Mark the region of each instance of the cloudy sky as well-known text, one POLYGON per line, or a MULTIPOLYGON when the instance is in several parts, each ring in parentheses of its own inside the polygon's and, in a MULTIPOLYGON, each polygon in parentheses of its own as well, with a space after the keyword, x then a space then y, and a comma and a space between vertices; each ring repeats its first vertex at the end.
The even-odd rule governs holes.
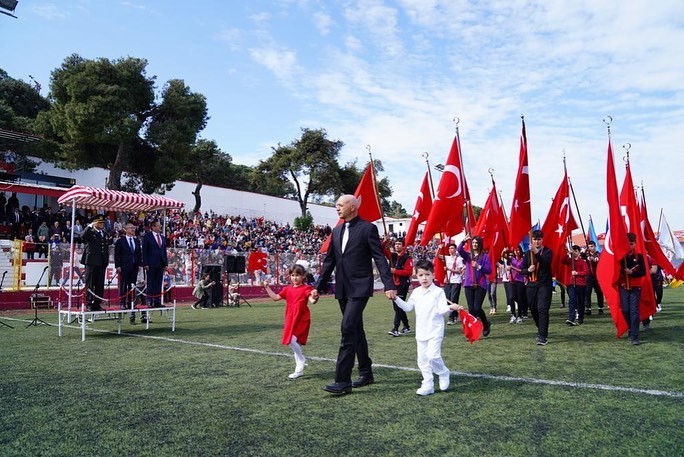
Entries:
POLYGON ((684 229, 684 206, 680 199, 681 159, 684 141, 684 3, 680 0, 517 0, 503 1, 433 0, 255 0, 245 1, 79 0, 60 2, 20 0, 15 13, 19 20, 0 15, 0 67, 16 78, 30 81, 29 74, 42 85, 43 96, 49 93, 50 72, 73 52, 87 58, 139 57, 148 59, 148 75, 156 75, 158 86, 177 77, 208 98, 210 120, 201 137, 213 140, 238 163, 252 165, 269 156, 272 146, 299 138, 301 127, 326 129, 330 138, 344 141, 341 162, 357 159, 361 166, 368 160, 367 144, 376 159, 382 159, 396 199, 411 213, 426 166, 422 154, 427 151, 432 165, 445 161, 455 133, 454 117, 458 118, 465 172, 475 204, 482 206, 491 187, 490 168, 509 212, 517 168, 521 114, 525 114, 528 136, 533 218, 543 221, 563 174, 564 155, 585 227, 591 214, 600 232, 607 216, 605 189, 607 130, 603 119, 609 116, 620 182, 623 176, 624 145, 629 144, 634 182, 644 186, 652 225, 657 225, 661 207, 673 229, 684 229))

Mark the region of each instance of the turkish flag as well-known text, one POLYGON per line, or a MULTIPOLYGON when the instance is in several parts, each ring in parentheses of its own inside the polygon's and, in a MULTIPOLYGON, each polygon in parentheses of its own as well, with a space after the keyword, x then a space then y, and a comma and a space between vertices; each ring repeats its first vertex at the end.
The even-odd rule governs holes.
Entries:
POLYGON ((613 157, 612 146, 609 139, 608 147, 606 183, 606 197, 609 210, 608 228, 604 242, 604 247, 597 266, 597 279, 604 295, 616 327, 618 338, 628 330, 628 326, 622 314, 618 286, 620 271, 620 260, 628 253, 627 232, 624 220, 621 213, 613 157))
POLYGON ((646 275, 640 278, 630 278, 630 281, 635 281, 641 285, 642 291, 640 298, 639 311, 641 322, 656 313, 656 303, 647 260, 647 255, 642 228, 642 216, 637 204, 635 194, 629 161, 626 163, 626 172, 620 196, 620 204, 622 213, 625 215, 625 224, 629 231, 636 235, 636 244, 635 251, 643 256, 646 270, 646 275))
MULTIPOLYGON (((358 215, 364 220, 372 222, 382 218, 382 212, 379 201, 372 162, 369 162, 360 181, 354 194, 359 201, 358 215)), ((320 253, 326 253, 330 244, 332 231, 321 247, 320 253)), ((340 219, 336 225, 343 223, 343 219, 340 219)))
POLYGON ((408 246, 414 244, 419 225, 427 219, 432 207, 432 199, 429 181, 429 175, 427 171, 426 173, 418 195, 412 217, 405 239, 405 245, 408 246))
POLYGON ((477 222, 474 212, 472 202, 466 177, 464 174, 463 179, 463 183, 465 195, 466 217, 465 227, 468 233, 471 233, 477 222))
MULTIPOLYGON (((507 247, 509 238, 508 225, 500 203, 498 193, 494 184, 487 200, 482 210, 476 226, 472 233, 481 237, 483 241, 483 247, 489 254, 490 259, 493 264, 498 260, 504 247, 507 247)), ((496 276, 496 268, 493 268, 489 278, 493 280, 496 276)))
POLYGON ((358 215, 364 220, 372 222, 382 218, 382 210, 380 206, 380 200, 377 191, 372 161, 369 163, 354 194, 354 195, 359 201, 358 215))
POLYGON ((437 190, 421 241, 421 245, 426 245, 436 233, 442 232, 449 237, 459 233, 463 230, 463 210, 465 199, 465 183, 458 145, 458 137, 455 137, 446 163, 437 190))
POLYGON ((558 280, 567 277, 566 270, 570 267, 560 262, 566 254, 567 238, 571 235, 571 231, 579 227, 572 213, 569 195, 569 184, 566 170, 562 181, 557 191, 542 228, 544 239, 544 245, 550 248, 553 254, 551 266, 554 277, 558 280))
POLYGON ((483 323, 475 317, 471 315, 465 310, 459 310, 459 316, 461 320, 464 334, 471 344, 475 341, 479 340, 481 337, 483 329, 483 323))
MULTIPOLYGON (((435 274, 435 279, 434 277, 435 282, 438 286, 443 287, 445 283, 446 277, 446 266, 443 260, 436 254, 433 261, 435 274)), ((438 252, 443 255, 445 250, 443 245, 438 252)))
POLYGON ((671 262, 663 251, 658 242, 658 239, 653 230, 648 219, 645 198, 642 198, 640 207, 641 225, 643 232, 644 242, 646 250, 649 256, 652 257, 656 264, 661 267, 666 274, 677 278, 677 272, 671 262))
POLYGON ((510 220, 509 224, 510 230, 510 241, 512 245, 516 245, 520 243, 524 237, 528 234, 532 226, 531 213, 531 204, 528 165, 528 157, 525 124, 523 119, 522 124, 522 133, 520 142, 519 165, 510 215, 510 220))
POLYGON ((247 268, 247 272, 252 272, 260 270, 267 274, 267 253, 260 251, 254 251, 249 254, 247 268))

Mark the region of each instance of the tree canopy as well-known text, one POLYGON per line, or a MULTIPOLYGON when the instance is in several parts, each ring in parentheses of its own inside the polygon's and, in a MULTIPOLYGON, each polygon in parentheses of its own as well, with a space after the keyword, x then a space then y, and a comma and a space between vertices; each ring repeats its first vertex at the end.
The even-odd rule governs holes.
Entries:
POLYGON ((339 153, 344 144, 341 140, 332 141, 327 138, 327 132, 323 129, 315 129, 302 128, 302 137, 285 146, 280 144, 273 148, 273 154, 267 159, 259 162, 253 174, 252 183, 257 191, 272 195, 283 195, 295 197, 299 203, 302 217, 306 217, 307 207, 311 197, 315 195, 322 196, 328 195, 341 188, 340 169, 338 163, 339 153))
MULTIPOLYGON (((4 70, 0 69, 0 128, 23 133, 36 133, 35 121, 40 112, 49 109, 50 102, 39 94, 39 87, 9 76, 4 70)), ((14 163, 14 169, 18 171, 32 171, 37 164, 27 158, 26 154, 39 155, 41 148, 37 148, 35 143, 27 143, 19 141, 5 140, 0 143, 0 161, 8 160, 14 163)))
POLYGON ((184 158, 197 140, 198 133, 205 127, 207 119, 206 99, 202 94, 192 92, 180 79, 169 80, 163 87, 158 103, 155 98, 155 77, 148 77, 146 73, 147 60, 132 57, 114 60, 103 58, 88 60, 74 54, 65 59, 61 66, 52 72, 50 87, 51 109, 40 114, 45 135, 55 140, 55 159, 58 164, 69 169, 87 168, 95 166, 110 169, 107 188, 114 189, 140 190, 148 192, 170 188, 183 171, 184 158), (122 185, 122 175, 126 171, 129 181, 122 185))

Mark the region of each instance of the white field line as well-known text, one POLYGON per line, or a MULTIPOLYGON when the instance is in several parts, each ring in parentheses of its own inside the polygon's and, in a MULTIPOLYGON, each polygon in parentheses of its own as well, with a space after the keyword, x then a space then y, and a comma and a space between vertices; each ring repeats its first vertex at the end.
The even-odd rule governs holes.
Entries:
MULTIPOLYGON (((582 389, 591 389, 618 392, 677 398, 684 398, 684 392, 657 390, 589 383, 552 380, 524 377, 518 377, 465 372, 452 370, 451 374, 468 378, 494 380, 494 381, 523 383, 567 387, 582 389)), ((274 352, 248 348, 211 343, 191 341, 174 338, 128 333, 122 331, 121 335, 198 346, 229 350, 265 355, 292 358, 292 353, 274 352)), ((374 367, 380 367, 394 370, 419 372, 418 368, 374 363, 374 367)), ((335 359, 307 355, 307 359, 311 360, 335 363, 335 359)), ((89 331, 104 333, 116 334, 116 331, 88 328, 89 331)), ((2 317, 2 319, 26 323, 31 321, 21 319, 2 317)), ((62 326, 80 330, 81 326, 67 325, 62 326)), ((51 325, 56 327, 56 323, 51 325)))

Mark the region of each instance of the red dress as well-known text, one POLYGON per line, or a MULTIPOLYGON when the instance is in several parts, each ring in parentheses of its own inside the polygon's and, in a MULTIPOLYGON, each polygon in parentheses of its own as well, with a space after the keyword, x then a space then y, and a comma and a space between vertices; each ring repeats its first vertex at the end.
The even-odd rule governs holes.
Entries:
POLYGON ((293 335, 297 337, 297 342, 301 345, 306 345, 307 340, 310 327, 310 311, 308 307, 308 298, 314 287, 304 284, 297 287, 288 285, 281 289, 278 295, 286 301, 285 316, 282 344, 289 345, 293 335))

